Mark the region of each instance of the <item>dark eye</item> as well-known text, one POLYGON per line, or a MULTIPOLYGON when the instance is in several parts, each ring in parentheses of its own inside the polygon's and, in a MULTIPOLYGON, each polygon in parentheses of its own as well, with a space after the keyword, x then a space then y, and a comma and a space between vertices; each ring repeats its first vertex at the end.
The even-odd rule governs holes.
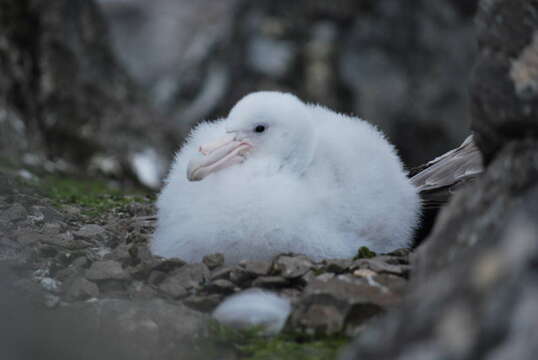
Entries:
POLYGON ((257 125, 254 130, 257 133, 262 133, 265 131, 266 127, 263 125, 257 125))

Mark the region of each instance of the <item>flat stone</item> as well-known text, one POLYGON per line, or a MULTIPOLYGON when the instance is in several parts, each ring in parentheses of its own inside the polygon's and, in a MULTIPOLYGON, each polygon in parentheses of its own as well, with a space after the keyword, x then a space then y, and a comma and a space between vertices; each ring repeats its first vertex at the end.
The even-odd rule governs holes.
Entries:
POLYGON ((75 266, 71 265, 69 266, 64 268, 57 271, 54 275, 54 277, 60 281, 67 282, 69 283, 73 279, 79 275, 83 274, 83 273, 80 268, 80 267, 75 266))
POLYGON ((67 216, 72 217, 76 217, 80 216, 81 212, 81 210, 79 207, 71 205, 63 205, 61 209, 67 216))
POLYGON ((34 230, 28 229, 19 229, 15 234, 15 238, 17 242, 24 246, 34 246, 42 240, 44 236, 38 232, 34 230))
POLYGON ((40 217, 43 217, 39 220, 45 223, 52 223, 62 221, 64 220, 64 217, 60 212, 53 208, 49 206, 42 206, 36 205, 32 207, 32 212, 34 212, 38 213, 40 217))
POLYGON ((86 272, 86 278, 89 280, 99 281, 100 280, 125 280, 129 278, 128 272, 122 268, 121 264, 115 261, 111 260, 95 261, 86 272))
POLYGON ((222 266, 220 267, 215 269, 211 272, 210 279, 213 280, 221 279, 225 279, 229 280, 231 272, 235 270, 236 268, 237 267, 229 266, 222 266))
POLYGON ((218 305, 223 299, 225 295, 217 294, 205 295, 207 296, 199 295, 194 295, 187 298, 183 300, 184 304, 193 309, 204 312, 209 312, 215 309, 218 305))
POLYGON ((224 255, 220 253, 217 253, 213 254, 207 255, 203 257, 202 262, 211 270, 212 270, 219 267, 223 265, 225 260, 224 255))
POLYGON ((272 264, 270 262, 264 261, 249 261, 245 260, 240 262, 240 266, 244 268, 247 273, 257 276, 261 276, 268 275, 271 269, 272 264))
POLYGON ((213 281, 203 290, 213 293, 225 294, 229 294, 233 292, 237 289, 236 285, 232 282, 228 280, 222 279, 218 279, 213 281))
POLYGON ((289 284, 289 280, 283 277, 279 276, 263 276, 255 279, 252 283, 252 287, 271 288, 276 288, 283 287, 289 284))
POLYGON ((300 277, 306 274, 313 266, 313 262, 304 255, 292 256, 281 255, 274 261, 273 265, 275 273, 285 278, 291 279, 300 277))
POLYGON ((345 320, 345 314, 334 305, 314 304, 308 308, 296 322, 296 324, 306 331, 309 335, 333 335, 338 333, 343 329, 345 320))
POLYGON ((297 304, 291 318, 292 325, 309 333, 328 335, 344 331, 344 325, 347 324, 354 329, 373 316, 383 311, 388 307, 397 304, 401 301, 401 297, 383 286, 374 282, 370 283, 365 279, 358 279, 350 275, 346 274, 323 281, 316 279, 310 282, 305 289, 302 297, 297 304))
POLYGON ((329 280, 334 278, 335 276, 335 274, 333 273, 324 273, 315 277, 315 279, 324 282, 329 281, 329 280))
POLYGON ((399 257, 408 257, 411 253, 411 249, 407 248, 402 248, 392 251, 389 253, 387 255, 399 257))
POLYGON ((66 297, 68 301, 85 300, 91 298, 97 298, 99 295, 99 290, 98 286, 94 283, 82 277, 79 277, 70 282, 71 283, 67 286, 66 293, 66 297))
POLYGON ((103 297, 110 297, 125 298, 127 295, 128 283, 124 280, 106 279, 108 280, 102 280, 97 282, 100 292, 103 297))
POLYGON ((377 258, 365 259, 361 259, 354 261, 351 267, 352 270, 363 268, 369 269, 378 273, 389 273, 398 275, 403 276, 407 276, 410 269, 408 265, 398 265, 390 264, 376 257, 377 258))
POLYGON ((240 286, 244 286, 249 284, 250 280, 254 277, 253 275, 242 268, 236 268, 231 271, 229 275, 229 279, 236 284, 240 286))
POLYGON ((186 297, 189 293, 187 289, 183 286, 180 279, 176 277, 169 277, 164 280, 158 287, 161 291, 175 299, 186 297))
POLYGON ((95 359, 109 358, 110 350, 120 358, 128 357, 134 359, 190 359, 193 351, 192 343, 201 335, 207 333, 209 317, 199 312, 192 310, 180 303, 173 303, 160 299, 139 299, 135 301, 124 299, 107 299, 88 302, 76 302, 63 306, 58 307, 50 317, 51 321, 66 321, 72 327, 76 327, 76 332, 87 335, 81 339, 79 344, 83 346, 87 345, 87 339, 91 339, 92 343, 105 347, 106 350, 92 348, 92 353, 103 354, 95 359), (128 349, 128 353, 124 350, 116 352, 121 349, 128 349))
POLYGON ((88 240, 102 240, 106 231, 102 226, 95 224, 87 224, 82 226, 79 230, 73 233, 74 237, 79 239, 88 240))
POLYGON ((125 263, 131 260, 131 255, 129 251, 129 246, 126 244, 122 243, 117 246, 108 254, 104 256, 105 261, 106 260, 115 260, 120 262, 125 263))
POLYGON ((58 235, 63 229, 63 228, 62 224, 54 222, 55 223, 45 223, 42 228, 42 230, 43 234, 50 235, 58 235))
POLYGON ((157 298, 157 293, 152 287, 147 285, 142 282, 138 281, 133 281, 129 286, 127 290, 130 299, 141 299, 148 300, 157 298))
POLYGON ((5 233, 15 228, 15 226, 12 221, 10 221, 1 217, 0 218, 0 232, 5 233))
POLYGON ((325 271, 339 274, 345 272, 350 267, 352 263, 352 259, 325 259, 327 260, 323 260, 322 264, 325 271))
POLYGON ((46 236, 41 240, 45 243, 55 246, 61 247, 65 249, 74 251, 75 250, 81 250, 86 249, 92 246, 91 244, 81 239, 75 240, 73 235, 70 231, 63 233, 58 235, 46 236))
POLYGON ((2 212, 2 217, 12 222, 23 220, 28 216, 28 212, 24 206, 18 203, 15 203, 8 208, 2 212))
POLYGON ((165 281, 172 281, 180 285, 186 289, 198 288, 204 283, 208 281, 210 273, 206 265, 201 263, 195 263, 191 264, 187 264, 173 271, 168 277, 165 281))
MULTIPOLYGON (((156 262, 154 266, 153 265, 153 270, 161 271, 167 273, 171 272, 172 271, 185 265, 187 263, 183 260, 178 258, 169 258, 167 259, 161 259, 160 261, 156 262)), ((148 250, 147 258, 152 257, 151 252, 150 254, 148 250)), ((148 259, 141 258, 142 262, 143 261, 148 259)), ((140 249, 138 252, 140 253, 140 249)))
POLYGON ((155 270, 151 272, 147 280, 148 283, 154 285, 161 283, 165 278, 166 278, 167 274, 161 271, 159 271, 155 270))
POLYGON ((60 304, 61 300, 60 297, 52 294, 45 294, 44 300, 44 304, 47 308, 51 308, 51 309, 56 307, 60 304))
POLYGON ((86 256, 79 256, 72 261, 71 265, 74 266, 81 268, 86 267, 89 263, 89 261, 86 256))

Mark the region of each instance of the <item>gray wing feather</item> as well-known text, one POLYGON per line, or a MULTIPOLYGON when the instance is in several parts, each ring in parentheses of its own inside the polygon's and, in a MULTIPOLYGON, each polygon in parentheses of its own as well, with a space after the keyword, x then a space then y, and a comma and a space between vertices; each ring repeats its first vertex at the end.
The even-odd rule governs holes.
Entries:
POLYGON ((420 193, 423 200, 423 207, 438 207, 447 202, 454 191, 465 183, 471 181, 483 172, 483 165, 481 155, 478 148, 474 142, 473 135, 469 135, 459 147, 450 151, 422 166, 417 173, 412 176, 410 180, 416 186, 420 193))

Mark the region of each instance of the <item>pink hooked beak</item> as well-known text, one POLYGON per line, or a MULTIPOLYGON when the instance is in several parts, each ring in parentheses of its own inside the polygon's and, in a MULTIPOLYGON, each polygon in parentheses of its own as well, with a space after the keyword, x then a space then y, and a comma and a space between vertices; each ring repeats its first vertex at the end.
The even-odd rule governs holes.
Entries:
POLYGON ((211 173, 215 172, 232 165, 242 163, 245 159, 245 154, 252 149, 252 145, 244 140, 238 140, 232 135, 227 135, 212 143, 200 146, 199 151, 203 156, 202 158, 190 160, 187 169, 187 179, 190 181, 200 181, 211 173))

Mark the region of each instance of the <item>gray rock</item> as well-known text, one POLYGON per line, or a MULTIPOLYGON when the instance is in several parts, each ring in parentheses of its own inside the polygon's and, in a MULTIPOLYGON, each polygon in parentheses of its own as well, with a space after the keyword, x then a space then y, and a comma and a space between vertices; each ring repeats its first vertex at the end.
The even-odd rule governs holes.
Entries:
POLYGON ((148 283, 154 285, 156 285, 160 283, 166 278, 167 274, 161 271, 159 271, 155 270, 151 272, 147 280, 148 283))
POLYGON ((391 264, 383 260, 388 260, 381 257, 375 257, 370 259, 361 259, 354 261, 351 266, 351 270, 362 269, 369 269, 377 273, 386 273, 398 275, 403 276, 408 276, 410 269, 409 265, 397 265, 391 264))
POLYGON ((538 107, 536 101, 538 94, 538 79, 534 74, 536 61, 538 61, 538 39, 537 35, 538 23, 533 13, 536 9, 536 4, 521 0, 509 1, 484 1, 476 21, 476 30, 480 49, 472 77, 470 89, 471 97, 472 128, 475 132, 476 142, 482 153, 486 164, 490 163, 505 144, 512 140, 521 139, 532 133, 536 136, 538 129, 538 107))
POLYGON ((215 253, 217 254, 212 254, 204 256, 202 260, 203 263, 211 270, 215 269, 223 265, 224 263, 224 255, 220 253, 215 253))
POLYGON ((44 305, 48 308, 53 308, 57 307, 60 303, 61 301, 60 297, 52 294, 46 294, 44 298, 44 305))
POLYGON ((68 301, 85 300, 91 298, 97 298, 99 295, 99 290, 98 286, 94 283, 82 277, 78 277, 69 283, 65 291, 65 295, 68 301))
POLYGON ((341 332, 344 327, 345 319, 345 312, 343 312, 334 305, 311 304, 299 317, 297 314, 294 320, 294 326, 297 326, 303 329, 308 335, 317 335, 321 334, 328 335, 333 335, 341 332))
POLYGON ((287 279, 281 276, 260 276, 253 281, 251 286, 253 287, 268 288, 280 288, 288 285, 289 283, 289 279, 287 279))
POLYGON ((83 272, 80 267, 71 265, 64 268, 62 268, 55 273, 54 276, 57 280, 62 281, 68 283, 73 279, 74 279, 79 276, 77 275, 83 274, 83 272))
POLYGON ((63 308, 63 313, 78 314, 79 323, 88 334, 95 334, 91 338, 95 340, 110 338, 109 343, 123 350, 117 358, 153 359, 156 357, 165 359, 180 358, 192 358, 193 348, 192 344, 196 338, 204 334, 207 330, 208 318, 202 314, 191 310, 180 304, 170 304, 158 299, 154 299, 146 301, 103 300, 93 303, 89 303, 63 308))
POLYGON ((271 269, 271 263, 266 261, 252 261, 244 260, 240 262, 240 266, 244 268, 246 272, 252 275, 259 276, 261 276, 268 275, 271 269))
POLYGON ((159 284, 158 288, 164 293, 170 296, 175 299, 186 297, 190 292, 185 288, 183 280, 179 277, 172 276, 167 278, 159 284))
POLYGON ((24 246, 37 246, 38 243, 42 240, 44 236, 42 234, 35 230, 24 228, 25 229, 20 229, 15 232, 15 238, 17 242, 24 246))
POLYGON ((130 299, 143 300, 149 300, 156 299, 158 294, 152 287, 147 285, 142 282, 138 281, 133 281, 129 286, 127 291, 130 299))
POLYGON ((167 273, 172 271, 185 265, 187 263, 181 259, 177 258, 160 259, 158 262, 153 263, 154 258, 148 250, 146 246, 140 248, 138 251, 139 256, 142 252, 144 254, 141 258, 142 261, 148 262, 153 264, 152 267, 153 270, 161 271, 167 273))
POLYGON ((273 263, 273 268, 275 273, 285 278, 291 279, 300 277, 306 274, 313 266, 312 261, 307 257, 303 255, 292 256, 280 255, 273 263))
MULTIPOLYGON (((323 273, 314 277, 316 278, 314 279, 325 282, 330 280, 331 279, 335 278, 335 274, 333 273, 323 273)), ((312 280, 311 278, 310 282, 312 280)))
POLYGON ((130 247, 126 244, 122 243, 117 246, 108 254, 104 256, 105 261, 106 260, 113 260, 117 261, 121 263, 126 263, 131 261, 132 259, 131 255, 129 251, 130 247))
POLYGON ((52 223, 45 223, 42 228, 43 233, 47 235, 58 235, 64 228, 65 227, 61 224, 56 222, 52 223))
POLYGON ((208 281, 210 273, 206 265, 205 264, 199 263, 194 263, 192 264, 187 264, 173 271, 167 278, 164 282, 170 281, 181 286, 186 289, 199 288, 203 284, 208 281))
POLYGON ((107 280, 103 280, 97 281, 101 297, 114 298, 126 298, 128 294, 128 287, 129 283, 124 280, 119 280, 109 279, 107 280))
POLYGON ((374 282, 356 278, 346 275, 324 281, 314 280, 309 283, 291 316, 291 323, 297 329, 301 329, 307 333, 329 335, 345 331, 351 332, 367 320, 400 302, 401 297, 390 289, 374 282))
POLYGON ((48 244, 58 247, 64 248, 64 249, 73 251, 78 250, 83 250, 88 248, 92 246, 90 243, 81 239, 76 240, 73 235, 69 230, 68 232, 62 233, 58 235, 54 235, 43 237, 42 242, 48 244))
POLYGON ((72 261, 71 265, 77 267, 82 268, 86 267, 89 263, 87 257, 83 256, 79 256, 72 261))
POLYGON ((96 281, 105 280, 125 280, 129 278, 129 274, 126 270, 122 268, 121 264, 115 261, 111 260, 95 261, 87 271, 85 275, 87 279, 96 281))
POLYGON ((399 257, 404 258, 408 258, 408 257, 411 253, 411 249, 407 248, 403 248, 399 249, 392 251, 389 253, 387 255, 399 257))
POLYGON ((485 0, 480 3, 477 24, 479 54, 471 83, 471 101, 472 125, 477 143, 487 166, 481 177, 458 192, 440 214, 431 235, 412 256, 412 286, 402 306, 362 333, 343 355, 342 359, 509 359, 534 359, 538 350, 537 342, 529 339, 536 337, 538 312, 537 302, 538 284, 536 280, 538 219, 538 78, 535 71, 538 58, 538 4, 532 1, 516 0, 485 0))
POLYGON ((211 280, 224 279, 230 279, 230 275, 232 271, 233 271, 237 268, 233 266, 224 266, 217 268, 212 271, 210 276, 211 280))
POLYGON ((103 241, 106 230, 102 226, 95 224, 87 224, 82 226, 79 230, 73 233, 76 238, 88 241, 103 241))
POLYGON ((43 206, 35 205, 33 206, 32 207, 32 215, 35 216, 34 212, 37 213, 40 221, 46 223, 56 223, 62 221, 64 221, 64 216, 57 210, 49 206, 43 206))
POLYGON ((219 294, 213 294, 209 295, 193 295, 183 300, 184 304, 193 309, 203 312, 210 312, 215 309, 218 305, 223 299, 225 295, 219 294))
POLYGON ((249 284, 253 277, 253 275, 242 268, 236 268, 229 272, 229 279, 236 284, 240 286, 245 286, 249 284))
POLYGON ((204 290, 211 293, 228 294, 232 293, 236 290, 238 290, 237 286, 232 282, 228 280, 222 279, 218 279, 213 281, 204 288, 204 290))
POLYGON ((11 221, 7 220, 0 216, 0 231, 3 233, 7 233, 15 228, 15 224, 11 221))
POLYGON ((17 221, 24 220, 28 215, 26 208, 22 205, 18 203, 15 203, 1 213, 1 216, 5 219, 11 222, 15 222, 17 221))
POLYGON ((339 273, 341 273, 345 271, 351 266, 352 260, 350 259, 328 259, 322 261, 323 269, 328 272, 339 273))

